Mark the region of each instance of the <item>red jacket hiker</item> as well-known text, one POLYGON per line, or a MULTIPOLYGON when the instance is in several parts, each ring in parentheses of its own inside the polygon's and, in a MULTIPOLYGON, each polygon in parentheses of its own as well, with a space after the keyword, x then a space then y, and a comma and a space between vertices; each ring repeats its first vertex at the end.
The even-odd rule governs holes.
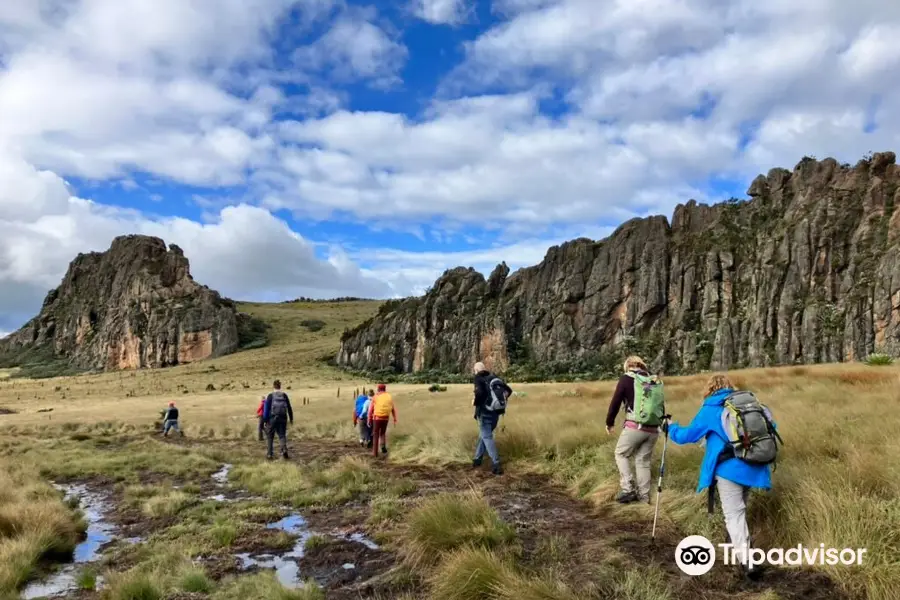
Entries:
POLYGON ((257 411, 258 423, 258 439, 263 441, 264 437, 264 423, 263 416, 266 397, 264 395, 260 401, 257 411))

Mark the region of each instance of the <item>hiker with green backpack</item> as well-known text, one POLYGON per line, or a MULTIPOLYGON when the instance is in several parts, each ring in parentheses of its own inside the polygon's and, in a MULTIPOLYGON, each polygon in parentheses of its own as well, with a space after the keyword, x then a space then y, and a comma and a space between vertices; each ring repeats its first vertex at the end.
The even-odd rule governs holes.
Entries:
POLYGON ((616 417, 621 409, 625 408, 625 421, 615 449, 615 457, 620 476, 620 491, 616 497, 617 502, 624 503, 638 502, 650 503, 651 471, 650 461, 665 415, 664 386, 658 377, 650 374, 644 360, 636 355, 625 359, 623 376, 619 380, 609 406, 606 422, 606 432, 612 435, 616 417), (635 464, 633 473, 630 462, 633 457, 635 464))
POLYGON ((713 514, 716 492, 720 500, 728 534, 744 573, 750 579, 756 579, 761 572, 760 567, 748 568, 747 561, 750 539, 746 515, 746 506, 751 488, 771 490, 771 470, 776 458, 780 438, 771 411, 750 392, 737 390, 726 375, 716 373, 709 380, 703 405, 689 425, 683 426, 674 423, 663 427, 672 442, 680 445, 695 443, 705 439, 705 454, 701 465, 697 493, 708 488, 708 513, 713 514))

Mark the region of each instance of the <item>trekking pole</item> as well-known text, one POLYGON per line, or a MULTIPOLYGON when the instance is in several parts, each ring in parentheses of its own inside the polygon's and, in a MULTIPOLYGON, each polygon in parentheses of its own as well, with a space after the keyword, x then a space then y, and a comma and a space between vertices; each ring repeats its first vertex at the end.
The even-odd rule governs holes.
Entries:
POLYGON ((657 494, 655 511, 652 531, 651 536, 651 541, 655 541, 655 534, 659 510, 660 497, 662 490, 662 484, 664 473, 666 451, 668 439, 668 421, 671 417, 671 415, 664 415, 663 418, 665 426, 665 435, 660 468, 657 490, 657 494))

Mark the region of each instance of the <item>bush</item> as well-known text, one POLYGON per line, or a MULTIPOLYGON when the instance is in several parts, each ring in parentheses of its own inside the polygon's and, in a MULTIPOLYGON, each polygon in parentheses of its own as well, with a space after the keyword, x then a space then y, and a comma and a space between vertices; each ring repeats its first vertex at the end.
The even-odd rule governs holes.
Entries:
POLYGON ((300 325, 304 327, 311 332, 317 332, 323 329, 327 325, 324 321, 316 319, 307 319, 300 322, 300 325))
POLYGON ((873 353, 868 356, 866 360, 866 364, 870 366, 887 366, 893 364, 893 358, 889 355, 881 353, 873 353))

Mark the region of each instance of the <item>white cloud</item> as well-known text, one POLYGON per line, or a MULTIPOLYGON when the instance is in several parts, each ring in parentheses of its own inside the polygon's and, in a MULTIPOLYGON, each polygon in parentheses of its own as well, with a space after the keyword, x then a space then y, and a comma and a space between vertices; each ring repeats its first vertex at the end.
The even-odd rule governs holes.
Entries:
POLYGON ((329 77, 341 81, 357 79, 371 80, 378 86, 388 86, 399 82, 398 72, 403 67, 408 55, 406 47, 396 39, 392 39, 384 29, 372 22, 375 16, 373 11, 354 10, 339 18, 328 31, 311 45, 298 48, 293 55, 298 66, 319 71, 327 71, 329 77))
POLYGON ((269 206, 317 214, 332 207, 351 212, 363 218, 403 223, 439 218, 468 225, 538 227, 551 223, 579 223, 606 220, 620 221, 640 213, 667 211, 678 200, 702 194, 685 183, 685 175, 705 175, 712 167, 729 165, 738 135, 721 128, 710 128, 696 121, 638 123, 622 129, 575 116, 555 120, 540 116, 538 93, 525 94, 472 98, 435 104, 422 121, 413 121, 396 114, 339 111, 324 118, 283 124, 283 138, 302 144, 301 148, 282 150, 279 157, 288 176, 269 197, 269 206))
POLYGON ((457 25, 466 22, 474 8, 467 0, 413 0, 413 9, 415 14, 421 19, 433 24, 438 24, 457 25))

